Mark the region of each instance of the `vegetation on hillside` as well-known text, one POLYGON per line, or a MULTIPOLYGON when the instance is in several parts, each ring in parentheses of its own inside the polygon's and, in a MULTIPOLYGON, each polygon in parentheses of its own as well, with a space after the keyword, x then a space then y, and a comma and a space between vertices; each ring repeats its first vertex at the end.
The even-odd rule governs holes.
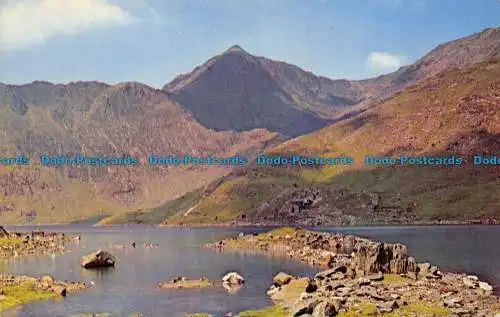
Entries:
POLYGON ((169 222, 223 222, 233 219, 286 189, 308 185, 320 186, 335 185, 357 191, 367 190, 378 193, 386 205, 405 206, 414 205, 419 219, 432 221, 498 218, 500 207, 500 172, 496 166, 472 166, 471 156, 476 154, 495 155, 500 148, 500 114, 498 110, 500 102, 500 60, 494 59, 463 70, 452 70, 412 86, 357 117, 343 121, 311 134, 288 141, 270 150, 268 154, 281 155, 326 156, 339 156, 348 155, 354 158, 356 163, 351 166, 340 166, 317 168, 298 167, 276 168, 252 166, 237 175, 230 176, 214 190, 203 197, 196 210, 185 217, 180 214, 170 218, 169 222), (363 164, 364 155, 452 156, 464 156, 467 160, 463 166, 393 167, 370 167, 363 164))

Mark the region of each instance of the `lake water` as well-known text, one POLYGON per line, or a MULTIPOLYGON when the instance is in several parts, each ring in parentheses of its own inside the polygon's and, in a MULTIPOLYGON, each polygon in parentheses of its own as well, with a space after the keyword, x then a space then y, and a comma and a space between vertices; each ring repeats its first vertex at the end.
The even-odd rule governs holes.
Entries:
MULTIPOLYGON (((94 227, 72 225, 65 226, 41 227, 42 230, 81 234, 82 238, 72 251, 57 257, 45 256, 11 261, 6 268, 9 272, 33 276, 52 275, 57 279, 91 281, 96 284, 88 290, 59 301, 47 301, 30 303, 3 316, 65 317, 79 314, 108 312, 115 316, 127 316, 140 312, 149 317, 181 317, 187 313, 204 312, 223 317, 226 313, 266 307, 271 304, 265 293, 277 271, 284 271, 295 275, 312 276, 317 270, 289 260, 249 254, 219 253, 201 247, 206 243, 233 236, 242 231, 247 233, 263 231, 263 229, 236 229, 232 228, 202 229, 168 229, 138 226, 128 227, 94 227), (204 276, 216 280, 229 271, 237 271, 246 278, 246 283, 236 294, 230 294, 221 288, 198 290, 163 290, 156 287, 157 283, 178 276, 197 278, 204 276), (116 268, 103 271, 82 270, 79 265, 80 257, 99 248, 108 249, 117 257, 116 268), (134 240, 138 246, 134 249, 116 250, 107 248, 112 244, 128 244, 134 240), (149 241, 160 244, 157 248, 143 248, 142 243, 149 241)), ((445 270, 475 273, 495 286, 500 284, 500 254, 497 247, 500 242, 500 226, 424 226, 417 227, 326 228, 320 230, 348 233, 388 242, 399 242, 407 245, 417 261, 429 261, 445 270)), ((7 228, 22 231, 33 230, 28 227, 7 228)))

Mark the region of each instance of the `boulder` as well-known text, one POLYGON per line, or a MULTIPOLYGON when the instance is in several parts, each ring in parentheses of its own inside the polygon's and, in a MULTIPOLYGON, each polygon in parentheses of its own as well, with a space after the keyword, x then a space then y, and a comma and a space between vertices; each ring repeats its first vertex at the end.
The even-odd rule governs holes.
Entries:
POLYGON ((409 270, 414 268, 414 261, 408 256, 408 252, 406 246, 399 244, 388 244, 370 241, 364 241, 359 245, 358 252, 353 254, 354 262, 358 270, 367 273, 379 273, 377 272, 399 274, 408 272, 409 270))
POLYGON ((235 285, 239 285, 244 284, 244 279, 241 275, 236 272, 231 272, 229 273, 228 273, 222 277, 222 282, 226 284, 235 285))
POLYGON ((303 316, 308 314, 312 314, 315 308, 320 302, 318 299, 306 299, 308 300, 300 301, 296 302, 291 309, 291 316, 297 317, 298 316, 303 316))
POLYGON ((273 282, 275 286, 282 286, 288 284, 293 278, 294 277, 284 272, 280 272, 273 278, 273 282))
POLYGON ((335 306, 336 305, 332 303, 327 301, 326 301, 319 303, 314 309, 312 315, 314 317, 332 317, 337 315, 337 311, 335 306))
POLYGON ((318 288, 318 286, 315 280, 313 279, 309 279, 307 284, 306 287, 305 292, 308 293, 315 293, 318 288))
POLYGON ((428 274, 431 269, 431 264, 429 263, 418 263, 417 268, 418 276, 420 277, 425 276, 428 274))
POLYGON ((82 257, 81 262, 81 266, 85 268, 92 268, 111 267, 115 265, 116 261, 114 257, 111 254, 107 252, 102 250, 98 250, 98 251, 82 257))
POLYGON ((479 288, 484 291, 487 292, 491 292, 493 289, 493 287, 487 283, 485 282, 479 282, 478 285, 479 283, 479 288))

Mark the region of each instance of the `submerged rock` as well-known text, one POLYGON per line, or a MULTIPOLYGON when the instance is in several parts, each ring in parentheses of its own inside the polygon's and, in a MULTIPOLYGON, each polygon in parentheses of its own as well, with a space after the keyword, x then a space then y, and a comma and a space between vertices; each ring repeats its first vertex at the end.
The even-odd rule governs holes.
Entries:
POLYGON ((81 262, 81 266, 85 268, 92 268, 111 267, 115 265, 116 261, 114 257, 111 254, 107 252, 102 250, 98 250, 98 251, 82 257, 81 262))

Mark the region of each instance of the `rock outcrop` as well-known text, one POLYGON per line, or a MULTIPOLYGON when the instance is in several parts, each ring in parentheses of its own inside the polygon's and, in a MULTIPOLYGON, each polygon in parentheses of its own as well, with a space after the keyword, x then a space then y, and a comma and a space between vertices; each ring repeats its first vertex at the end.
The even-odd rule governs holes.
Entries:
POLYGON ((98 250, 98 251, 82 257, 81 262, 81 266, 85 268, 95 268, 110 267, 114 266, 116 261, 114 257, 109 253, 105 251, 101 250, 98 250))
POLYGON ((267 254, 287 256, 312 265, 325 268, 312 278, 294 277, 284 272, 278 273, 273 279, 273 283, 267 293, 275 303, 284 308, 289 316, 317 317, 322 316, 336 316, 344 311, 349 316, 365 316, 367 311, 372 315, 394 312, 406 316, 428 316, 427 312, 449 316, 491 316, 500 311, 500 300, 493 293, 493 287, 487 283, 479 280, 476 276, 470 275, 441 272, 438 267, 429 263, 417 263, 404 245, 379 242, 353 236, 329 233, 314 232, 289 228, 283 228, 257 235, 247 235, 215 243, 210 246, 220 250, 251 250, 267 254))
POLYGON ((244 284, 245 280, 244 279, 241 275, 236 272, 232 272, 228 273, 222 277, 222 281, 224 284, 233 285, 240 285, 244 284))

